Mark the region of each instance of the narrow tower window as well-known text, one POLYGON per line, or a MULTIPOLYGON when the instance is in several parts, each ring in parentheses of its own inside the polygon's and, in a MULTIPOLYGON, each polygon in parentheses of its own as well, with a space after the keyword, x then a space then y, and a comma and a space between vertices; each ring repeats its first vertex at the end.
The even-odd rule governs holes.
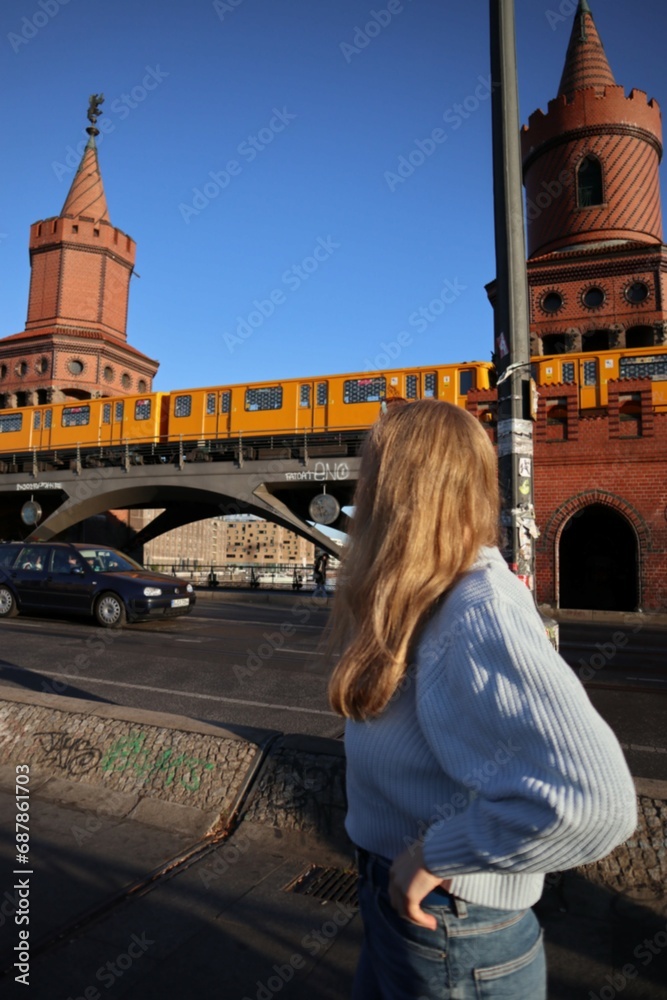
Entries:
POLYGON ((602 168, 599 160, 593 156, 588 156, 583 159, 578 168, 577 175, 577 184, 578 206, 583 207, 603 204, 603 189, 602 168))

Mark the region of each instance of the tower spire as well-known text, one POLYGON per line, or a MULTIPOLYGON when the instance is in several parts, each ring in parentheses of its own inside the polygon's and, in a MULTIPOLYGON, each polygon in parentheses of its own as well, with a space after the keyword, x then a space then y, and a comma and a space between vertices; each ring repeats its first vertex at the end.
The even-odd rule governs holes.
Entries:
POLYGON ((592 14, 587 0, 580 0, 575 16, 558 93, 570 100, 576 90, 591 87, 602 89, 606 87, 615 85, 615 79, 594 22, 592 14))
POLYGON ((90 98, 88 113, 88 118, 91 124, 86 130, 89 136, 82 158, 61 212, 60 216, 90 216, 96 221, 110 222, 107 204, 99 166, 95 136, 99 135, 99 131, 96 127, 96 121, 100 114, 100 106, 104 100, 104 95, 93 94, 90 98))

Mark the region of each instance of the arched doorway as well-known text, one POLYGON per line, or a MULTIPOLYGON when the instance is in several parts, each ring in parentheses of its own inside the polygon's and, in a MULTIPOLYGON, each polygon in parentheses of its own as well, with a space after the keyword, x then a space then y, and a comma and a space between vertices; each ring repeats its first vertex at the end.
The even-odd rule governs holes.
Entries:
POLYGON ((559 544, 560 589, 559 606, 563 608, 622 611, 635 611, 639 602, 637 537, 633 528, 626 518, 607 505, 591 504, 571 517, 562 531, 559 544))

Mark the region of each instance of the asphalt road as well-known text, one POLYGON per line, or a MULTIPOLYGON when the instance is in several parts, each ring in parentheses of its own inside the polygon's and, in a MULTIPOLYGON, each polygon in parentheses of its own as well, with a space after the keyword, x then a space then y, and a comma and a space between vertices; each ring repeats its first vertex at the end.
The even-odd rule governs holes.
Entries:
MULTIPOLYGON (((326 608, 314 607, 308 596, 289 598, 282 606, 257 603, 233 603, 200 596, 194 613, 186 618, 135 625, 120 631, 101 629, 86 620, 23 616, 0 623, 0 683, 70 696, 174 713, 218 723, 232 729, 251 727, 335 737, 342 733, 342 722, 328 707, 325 688, 330 666, 320 644, 328 615, 326 608)), ((636 776, 667 779, 667 667, 665 653, 667 630, 645 626, 561 625, 561 652, 584 682, 594 705, 616 732, 636 776)))

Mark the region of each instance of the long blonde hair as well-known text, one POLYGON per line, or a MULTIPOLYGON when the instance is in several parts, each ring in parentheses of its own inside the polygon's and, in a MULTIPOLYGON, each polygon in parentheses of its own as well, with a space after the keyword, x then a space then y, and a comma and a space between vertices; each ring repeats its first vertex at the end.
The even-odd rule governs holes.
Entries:
POLYGON ((395 405, 371 427, 364 446, 350 535, 339 573, 332 615, 329 649, 342 651, 329 683, 329 700, 336 713, 358 721, 378 715, 388 703, 407 670, 410 649, 419 628, 436 602, 474 562, 480 546, 496 544, 498 535, 498 494, 496 454, 484 428, 463 408, 433 399, 395 405))

